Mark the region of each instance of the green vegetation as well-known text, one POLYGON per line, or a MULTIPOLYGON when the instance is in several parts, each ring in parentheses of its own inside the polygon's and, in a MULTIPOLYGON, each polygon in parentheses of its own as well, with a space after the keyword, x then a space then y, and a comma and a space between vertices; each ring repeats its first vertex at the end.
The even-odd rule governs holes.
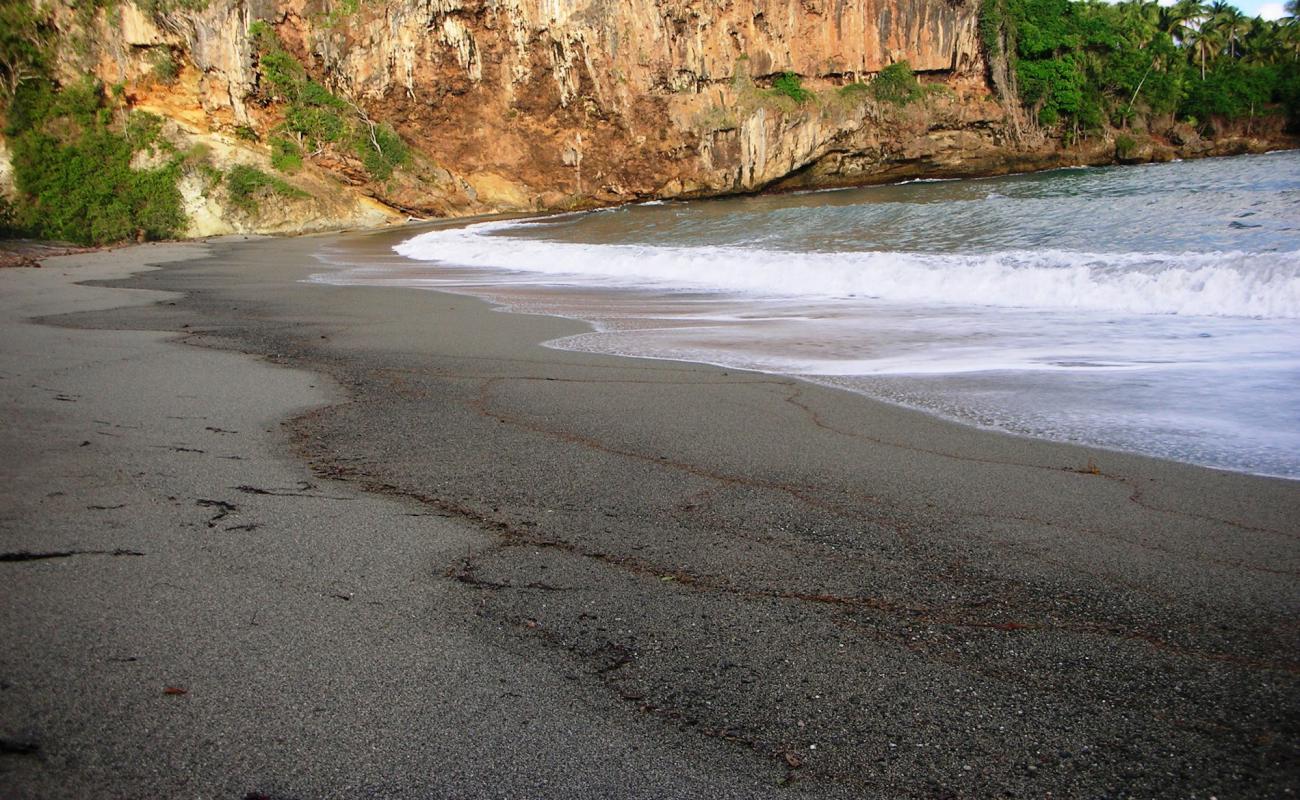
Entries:
POLYGON ((358 156, 372 177, 382 180, 389 178, 394 169, 408 162, 409 150, 398 134, 390 127, 373 122, 361 108, 333 94, 325 87, 309 77, 303 65, 285 49, 271 25, 259 20, 250 25, 250 35, 258 48, 258 72, 263 83, 260 90, 264 100, 284 103, 284 121, 277 131, 279 137, 272 142, 276 169, 291 171, 302 164, 302 151, 314 154, 334 145, 349 149, 358 156), (293 151, 285 144, 277 144, 281 139, 297 147, 293 151))
POLYGON ((901 61, 887 66, 879 72, 869 85, 871 93, 876 99, 898 105, 905 105, 924 96, 924 91, 907 61, 901 61))
MULTIPOLYGON (((88 78, 61 86, 52 80, 55 34, 51 5, 23 0, 0 0, 0 109, 4 117, 4 133, 13 151, 15 196, 0 207, 0 234, 67 240, 94 246, 129 239, 157 239, 177 236, 187 225, 177 181, 184 170, 196 168, 190 154, 179 154, 163 134, 163 118, 153 114, 129 111, 125 105, 125 85, 106 87, 88 78)), ((150 14, 204 7, 208 0, 145 0, 140 7, 150 14)), ((154 60, 154 79, 170 83, 180 72, 171 52, 162 48, 154 60)), ((75 6, 76 18, 87 25, 99 9, 113 7, 113 0, 96 0, 75 6)), ((68 44, 75 50, 86 43, 71 33, 68 44)))
POLYGON ((225 176, 226 187, 232 204, 251 215, 256 215, 259 211, 259 200, 274 194, 284 197, 302 197, 306 194, 279 178, 269 175, 254 167, 240 164, 231 168, 225 176))
POLYGON ((1213 119, 1236 120, 1258 116, 1280 104, 1297 122, 1297 96, 1300 92, 1300 25, 1293 16, 1278 22, 1248 18, 1225 1, 1207 5, 1195 0, 1182 0, 1167 8, 1152 0, 1126 0, 1114 4, 1081 0, 984 0, 980 15, 980 36, 993 59, 1007 58, 1021 100, 1044 127, 1066 127, 1076 134, 1111 126, 1127 126, 1137 120, 1168 115, 1205 122, 1213 119))
POLYGON ((380 125, 364 120, 367 127, 366 137, 360 137, 355 141, 355 145, 366 169, 374 177, 381 180, 388 179, 395 168, 407 162, 410 154, 407 146, 396 132, 386 124, 380 125))
POLYGON ((161 139, 163 120, 160 116, 151 113, 140 111, 131 111, 126 117, 123 127, 123 136, 131 146, 133 151, 141 151, 148 150, 153 153, 157 148, 170 149, 170 145, 161 139))
POLYGON ((301 149, 294 140, 283 137, 277 137, 271 140, 272 155, 271 160, 272 166, 278 171, 292 173, 301 168, 303 162, 301 149))
POLYGON ((170 49, 165 47, 156 49, 151 58, 153 64, 152 75, 155 82, 165 85, 170 85, 176 82, 181 72, 181 66, 170 49))
POLYGON ((360 10, 361 0, 337 0, 336 5, 320 19, 325 27, 334 27, 348 17, 357 13, 360 10))
POLYGON ((11 210, 9 228, 20 234, 99 245, 131 238, 157 239, 175 236, 186 223, 176 185, 180 169, 179 157, 151 169, 132 169, 133 155, 142 150, 153 150, 159 143, 161 120, 151 115, 120 113, 110 106, 101 86, 86 80, 58 91, 45 78, 23 82, 10 105, 6 133, 13 144, 17 202, 11 210))
POLYGON ((12 101, 20 85, 27 81, 43 76, 48 72, 51 40, 54 34, 52 22, 48 15, 40 12, 27 0, 0 0, 0 105, 12 101))
POLYGON ((814 98, 814 93, 802 87, 801 77, 788 71, 773 80, 772 91, 778 95, 786 96, 801 104, 814 98))
POLYGON ((177 185, 183 160, 172 152, 161 137, 162 119, 150 114, 128 113, 122 105, 123 87, 115 86, 110 90, 88 78, 59 88, 49 77, 53 56, 53 27, 50 8, 22 0, 0 0, 0 105, 5 117, 4 133, 12 146, 16 197, 4 207, 4 233, 100 244, 133 238, 154 239, 176 236, 186 222, 177 185), (153 167, 132 168, 138 154, 149 154, 153 167))
MULTIPOLYGON (((138 7, 147 15, 158 17, 178 11, 200 11, 206 9, 209 4, 210 0, 135 0, 138 7)), ((96 0, 102 5, 113 5, 116 0, 96 0)))
POLYGON ((870 93, 870 88, 869 84, 861 82, 853 82, 840 87, 839 94, 845 98, 854 98, 866 95, 870 93))
POLYGON ((942 84, 924 84, 920 82, 911 68, 908 61, 904 60, 884 67, 869 83, 857 82, 847 84, 841 87, 838 92, 839 96, 848 102, 861 102, 861 98, 871 98, 880 103, 887 103, 901 107, 935 94, 952 93, 950 88, 942 84))

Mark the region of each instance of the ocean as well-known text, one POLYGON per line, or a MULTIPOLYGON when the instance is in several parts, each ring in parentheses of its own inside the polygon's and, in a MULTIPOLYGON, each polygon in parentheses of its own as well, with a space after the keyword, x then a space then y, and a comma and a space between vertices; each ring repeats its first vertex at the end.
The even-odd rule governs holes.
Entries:
POLYGON ((317 282, 439 289, 482 296, 510 311, 559 315, 589 321, 593 331, 547 343, 556 348, 698 362, 796 376, 982 427, 1252 473, 1300 479, 1300 152, 1140 166, 1066 169, 1027 175, 960 181, 919 181, 881 187, 640 205, 514 221, 495 221, 416 233, 385 255, 324 251, 317 282))

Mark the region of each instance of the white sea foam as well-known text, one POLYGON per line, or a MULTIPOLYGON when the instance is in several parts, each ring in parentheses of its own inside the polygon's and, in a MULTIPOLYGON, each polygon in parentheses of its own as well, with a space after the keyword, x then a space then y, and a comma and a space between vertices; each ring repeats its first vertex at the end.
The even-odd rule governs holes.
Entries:
POLYGON ((421 234, 394 247, 398 254, 415 260, 534 273, 562 283, 593 279, 604 284, 714 290, 783 298, 852 297, 889 303, 958 305, 1154 314, 1300 319, 1300 251, 1273 253, 1094 253, 1053 250, 1019 250, 980 254, 934 254, 865 251, 845 252, 793 252, 729 246, 686 247, 573 243, 505 235, 508 229, 529 223, 495 222, 421 234))

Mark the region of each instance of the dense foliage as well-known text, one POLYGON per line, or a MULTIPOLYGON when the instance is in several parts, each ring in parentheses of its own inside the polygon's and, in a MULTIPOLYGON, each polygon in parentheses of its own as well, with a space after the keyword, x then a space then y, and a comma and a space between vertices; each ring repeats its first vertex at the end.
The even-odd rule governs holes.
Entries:
POLYGON ((15 233, 98 245, 133 238, 156 239, 175 236, 186 224, 177 182, 183 157, 167 151, 159 135, 162 120, 152 115, 125 112, 101 87, 88 79, 59 91, 44 78, 21 82, 10 105, 6 135, 11 140, 18 202, 11 209, 8 225, 15 233), (133 157, 147 150, 163 163, 151 168, 132 168, 133 157))
POLYGON ((1204 124, 1212 119, 1237 120, 1270 113, 1270 106, 1280 105, 1297 122, 1296 90, 1300 79, 1300 25, 1293 16, 1276 22, 1247 17, 1224 1, 1208 5, 1195 0, 1182 0, 1169 7, 1151 0, 1127 0, 1117 3, 1071 0, 984 0, 979 31, 991 56, 1008 60, 1023 104, 1046 126, 1064 126, 1077 134, 1109 125, 1126 126, 1136 118, 1170 115, 1204 124))
POLYGON ((49 65, 50 53, 49 45, 53 35, 52 25, 46 14, 40 13, 32 3, 21 0, 0 0, 0 102, 6 103, 12 100, 19 87, 24 81, 46 74, 49 65))
MULTIPOLYGON (((129 239, 156 239, 179 235, 186 223, 178 182, 184 171, 198 175, 208 188, 223 184, 233 206, 248 214, 258 214, 259 200, 274 195, 292 197, 304 194, 282 180, 249 166, 235 166, 224 174, 194 149, 182 154, 162 135, 163 119, 128 109, 124 86, 106 87, 88 79, 62 87, 52 79, 56 37, 50 7, 24 0, 0 0, 0 108, 4 115, 4 130, 13 152, 15 195, 0 202, 0 233, 100 244, 129 239)), ((259 88, 255 100, 281 108, 284 121, 270 132, 271 163, 277 170, 291 173, 301 169, 305 157, 330 148, 355 155, 372 177, 383 180, 409 159, 409 149, 393 129, 370 119, 359 106, 338 96, 309 76, 301 63, 284 48, 271 26, 258 20, 248 30, 256 47, 259 88)), ((183 68, 170 48, 158 48, 150 54, 150 80, 165 85, 179 80, 183 68)), ((136 4, 156 18, 206 7, 208 0, 150 0, 136 4)), ((75 8, 78 15, 93 15, 99 9, 112 7, 118 0, 92 0, 75 8)), ((235 131, 239 138, 260 142, 257 132, 245 125, 235 131)), ((72 34, 65 44, 77 50, 72 34)))
MULTIPOLYGON (((176 236, 186 223, 177 182, 184 159, 161 136, 162 118, 126 109, 121 85, 109 90, 88 78, 60 88, 51 79, 55 32, 48 7, 25 0, 0 0, 0 106, 5 112, 4 132, 12 149, 15 197, 0 208, 0 225, 5 235, 27 235, 96 245, 133 238, 154 239, 176 236)), ((91 12, 103 2, 85 4, 91 12)), ((193 5, 199 0, 174 0, 193 5)), ((175 73, 163 67, 164 77, 175 73)))

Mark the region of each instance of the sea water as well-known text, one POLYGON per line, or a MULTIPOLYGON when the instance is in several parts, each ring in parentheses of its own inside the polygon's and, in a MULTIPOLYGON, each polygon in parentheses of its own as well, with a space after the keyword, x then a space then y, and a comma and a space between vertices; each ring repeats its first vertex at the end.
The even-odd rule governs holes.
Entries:
POLYGON ((805 377, 979 426, 1261 474, 1300 478, 1300 152, 1133 167, 1083 168, 980 180, 916 182, 882 187, 706 201, 655 203, 530 220, 484 223, 411 235, 389 258, 341 259, 315 280, 447 289, 484 295, 514 310, 585 318, 595 330, 548 344, 559 348, 701 362, 805 377))

